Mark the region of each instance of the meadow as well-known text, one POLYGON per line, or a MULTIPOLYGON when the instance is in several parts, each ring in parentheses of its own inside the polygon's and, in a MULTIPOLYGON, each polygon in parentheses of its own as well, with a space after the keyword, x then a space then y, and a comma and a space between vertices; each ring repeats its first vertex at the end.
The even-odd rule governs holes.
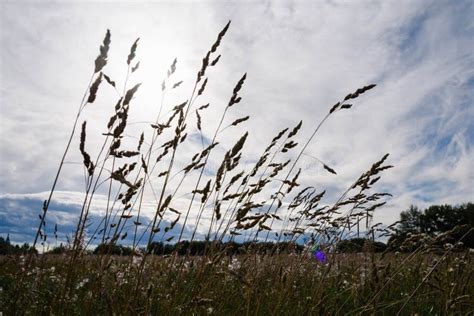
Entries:
POLYGON ((83 256, 77 264, 74 285, 67 295, 61 296, 67 276, 68 260, 67 256, 45 256, 35 261, 24 279, 23 294, 15 291, 25 262, 25 258, 1 258, 2 310, 5 314, 72 314, 117 315, 125 314, 156 315, 373 315, 467 315, 472 313, 474 289, 472 278, 474 273, 472 255, 467 252, 445 256, 429 254, 388 254, 383 257, 379 254, 338 254, 328 255, 328 261, 324 264, 307 255, 256 255, 184 257, 169 257, 154 256, 146 262, 140 282, 136 278, 141 263, 139 258, 113 257, 106 270, 101 271, 101 258, 94 256, 83 256))
MULTIPOLYGON (((135 94, 139 93, 140 83, 129 85, 140 65, 137 59, 138 38, 132 45, 126 60, 127 74, 123 81, 107 76, 106 69, 112 34, 107 31, 94 64, 91 78, 78 110, 48 198, 43 204, 32 248, 42 248, 56 235, 58 227, 48 222, 48 211, 68 155, 77 139, 84 173, 84 202, 77 216, 77 225, 63 251, 60 255, 27 253, 0 257, 0 310, 3 314, 186 315, 324 315, 333 314, 422 315, 469 314, 474 310, 473 262, 471 250, 460 247, 463 237, 434 250, 432 241, 421 236, 422 243, 409 252, 389 250, 378 252, 368 245, 361 253, 338 253, 336 246, 352 232, 373 241, 396 232, 396 226, 386 227, 372 221, 374 212, 386 203, 391 193, 377 191, 377 184, 384 172, 393 167, 387 164, 388 154, 383 154, 333 202, 323 201, 326 190, 299 182, 303 171, 299 163, 325 123, 342 111, 353 111, 360 95, 368 93, 377 86, 370 83, 341 96, 327 108, 327 115, 307 124, 313 129, 306 140, 298 138, 303 125, 302 120, 276 133, 253 159, 256 163, 250 168, 242 163, 247 139, 254 133, 238 129, 251 117, 246 115, 234 119, 230 113, 242 102, 241 91, 245 88, 246 74, 240 76, 224 105, 204 103, 208 80, 214 80, 212 69, 220 65, 219 48, 230 26, 230 21, 220 32, 204 56, 191 89, 181 103, 170 106, 166 97, 179 91, 182 81, 173 77, 179 62, 175 59, 171 64, 161 85, 162 97, 154 120, 147 123, 146 129, 131 136, 128 132, 129 115, 135 94), (118 95, 100 137, 104 142, 97 148, 90 148, 87 120, 83 120, 84 110, 92 107, 102 89, 112 89, 118 95), (176 243, 204 239, 207 243, 204 252, 197 257, 189 252, 155 255, 150 250, 157 242, 176 243), (233 254, 215 245, 231 241, 254 243, 274 242, 274 251, 233 254), (107 195, 106 207, 100 220, 91 222, 95 194, 107 195), (193 152, 188 135, 197 135, 210 141, 193 152), (306 245, 304 251, 275 251, 281 242, 293 245, 306 245), (129 256, 116 256, 111 252, 117 244, 125 244, 131 248, 129 256), (145 213, 145 198, 153 195, 154 213, 145 213), (103 251, 92 256, 89 248, 101 243, 103 251), (217 120, 205 120, 210 110, 221 114, 217 120), (318 245, 321 256, 314 257, 309 245, 318 245), (223 130, 231 136, 222 137, 223 130)), ((338 171, 314 156, 323 171, 334 175, 338 171)))

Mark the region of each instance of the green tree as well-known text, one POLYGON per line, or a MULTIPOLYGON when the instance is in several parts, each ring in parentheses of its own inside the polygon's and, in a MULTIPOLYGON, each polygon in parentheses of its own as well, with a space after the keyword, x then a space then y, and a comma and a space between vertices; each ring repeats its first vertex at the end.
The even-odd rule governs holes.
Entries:
POLYGON ((434 234, 445 232, 452 229, 456 226, 466 224, 472 227, 474 226, 474 204, 470 203, 466 203, 458 206, 442 205, 437 205, 431 206, 424 211, 421 218, 421 227, 423 232, 434 234))
POLYGON ((417 206, 411 205, 408 210, 401 212, 400 216, 401 222, 399 225, 399 229, 402 234, 410 233, 414 233, 421 232, 423 228, 422 227, 422 212, 417 206))
POLYGON ((434 237, 452 230, 457 227, 464 225, 462 229, 458 229, 447 238, 451 242, 457 242, 464 236, 462 241, 467 247, 474 248, 474 232, 468 233, 470 229, 474 227, 474 203, 464 203, 464 204, 452 206, 450 205, 433 205, 422 211, 417 207, 412 205, 408 210, 401 212, 400 217, 400 222, 397 226, 397 232, 389 238, 389 244, 392 249, 399 248, 410 233, 424 233, 434 237))
POLYGON ((32 247, 28 244, 24 243, 21 247, 17 245, 12 245, 10 241, 9 235, 7 235, 7 238, 0 237, 0 255, 8 255, 21 254, 25 254, 29 252, 36 253, 37 253, 37 250, 32 247))

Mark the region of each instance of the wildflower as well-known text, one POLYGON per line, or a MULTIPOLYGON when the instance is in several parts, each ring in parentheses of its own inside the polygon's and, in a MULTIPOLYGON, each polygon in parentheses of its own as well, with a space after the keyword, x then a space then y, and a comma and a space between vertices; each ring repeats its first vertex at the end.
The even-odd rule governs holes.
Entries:
POLYGON ((446 243, 444 246, 445 249, 452 249, 453 247, 454 246, 450 243, 446 243))
POLYGON ((238 259, 236 258, 232 258, 232 262, 228 265, 228 268, 233 271, 240 269, 241 265, 238 259))
POLYGON ((322 263, 326 263, 327 259, 326 255, 323 251, 319 250, 315 252, 314 255, 315 258, 322 263))
POLYGON ((76 289, 80 289, 81 288, 88 282, 89 282, 89 279, 87 278, 85 278, 79 282, 76 287, 76 289))
POLYGON ((137 266, 138 265, 141 263, 142 259, 142 257, 138 256, 133 256, 132 260, 132 264, 137 266))

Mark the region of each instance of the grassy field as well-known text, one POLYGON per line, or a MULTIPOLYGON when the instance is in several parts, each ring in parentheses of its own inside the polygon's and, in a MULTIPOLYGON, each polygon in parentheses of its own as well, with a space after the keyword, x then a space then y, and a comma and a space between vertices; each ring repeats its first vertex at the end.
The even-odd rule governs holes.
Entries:
MULTIPOLYGON (((74 224, 75 229, 69 233, 67 255, 4 256, 0 258, 0 310, 3 314, 120 315, 299 315, 368 314, 387 315, 402 314, 435 315, 454 314, 465 315, 474 310, 473 261, 470 251, 453 252, 449 247, 438 255, 423 252, 427 247, 409 254, 339 254, 327 250, 327 260, 319 260, 308 253, 291 255, 244 254, 232 257, 221 251, 210 251, 204 256, 154 256, 145 251, 136 256, 116 257, 106 252, 93 257, 85 250, 100 242, 106 248, 120 242, 130 247, 130 253, 153 249, 157 242, 172 242, 206 240, 218 243, 223 241, 300 243, 307 241, 332 248, 351 233, 374 240, 393 233, 393 227, 372 222, 374 211, 383 206, 391 195, 374 188, 384 171, 392 168, 385 153, 340 194, 327 198, 317 179, 306 179, 301 160, 325 123, 356 106, 360 96, 375 88, 375 84, 364 85, 336 98, 324 116, 308 122, 299 121, 279 131, 260 148, 246 148, 246 143, 253 135, 240 129, 250 117, 234 109, 241 106, 241 93, 248 74, 241 74, 227 100, 218 104, 206 103, 208 77, 215 81, 213 67, 220 67, 219 47, 230 25, 230 21, 217 35, 187 92, 181 90, 183 81, 176 77, 177 59, 172 62, 161 85, 161 102, 142 130, 130 129, 129 111, 141 83, 136 82, 138 38, 132 45, 125 66, 127 70, 125 78, 109 78, 106 68, 112 34, 107 31, 94 64, 91 78, 79 107, 55 175, 51 175, 52 188, 40 211, 38 226, 31 248, 45 247, 54 238, 57 245, 58 224, 50 221, 50 205, 75 140, 79 146, 74 149, 84 172, 84 200, 74 224), (117 92, 117 97, 108 103, 110 116, 98 136, 90 132, 85 109, 93 108, 103 99, 95 98, 105 91, 117 92), (100 218, 93 219, 95 196, 100 194, 107 199, 100 218), (168 96, 179 96, 182 103, 176 104, 168 96), (307 126, 306 137, 301 140, 300 131, 307 126), (90 142, 99 136, 100 142, 90 142)), ((338 172, 312 154, 321 171, 335 176, 338 172)))
POLYGON ((256 255, 188 257, 150 257, 144 267, 141 282, 137 283, 137 275, 141 264, 140 257, 113 257, 104 269, 101 256, 86 256, 77 261, 72 288, 66 291, 65 282, 68 269, 68 257, 51 255, 37 257, 26 274, 22 271, 25 257, 2 257, 0 273, 0 309, 5 315, 18 314, 72 314, 117 315, 121 314, 186 315, 343 315, 351 314, 404 315, 467 315, 474 310, 474 285, 472 281, 474 270, 474 259, 468 251, 444 256, 429 254, 348 254, 328 255, 327 263, 322 263, 307 254, 266 256, 256 255), (25 275, 26 279, 20 280, 25 275))

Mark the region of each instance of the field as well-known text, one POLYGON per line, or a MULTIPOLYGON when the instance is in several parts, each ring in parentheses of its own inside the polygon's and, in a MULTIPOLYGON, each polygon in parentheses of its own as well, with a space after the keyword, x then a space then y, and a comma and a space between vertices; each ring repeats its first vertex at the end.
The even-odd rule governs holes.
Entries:
POLYGON ((392 168, 385 153, 377 153, 378 158, 340 192, 331 192, 331 185, 326 189, 302 166, 302 157, 311 157, 323 174, 337 176, 338 169, 308 153, 322 126, 342 112, 352 111, 361 98, 371 94, 376 85, 366 83, 337 97, 324 111, 324 115, 308 122, 299 121, 272 134, 265 144, 249 149, 248 142, 260 132, 241 129, 251 117, 241 110, 247 73, 240 74, 225 102, 208 103, 208 78, 217 81, 212 70, 220 66, 220 46, 230 26, 230 20, 221 30, 203 58, 196 76, 188 83, 176 77, 177 58, 171 63, 161 84, 161 101, 146 122, 135 122, 130 118, 141 83, 135 77, 140 65, 136 55, 139 39, 134 41, 125 62, 126 78, 112 78, 106 75, 112 33, 107 30, 94 65, 90 80, 79 106, 56 173, 50 175, 52 186, 40 210, 32 210, 32 217, 40 216, 31 247, 25 245, 22 253, 0 257, 0 314, 62 315, 324 315, 370 314, 385 315, 466 315, 474 311, 473 253, 466 241, 474 229, 469 223, 456 221, 457 228, 448 227, 442 231, 425 231, 397 222, 389 226, 373 222, 374 212, 386 204, 391 195, 378 183, 385 171, 392 168), (58 219, 53 200, 66 166, 79 166, 84 182, 83 200, 73 220, 58 239, 58 219), (230 254, 228 249, 213 246, 233 242, 254 245, 283 243, 305 247, 305 251, 259 251, 230 254), (207 243, 200 256, 172 251, 165 255, 156 255, 155 248, 194 242, 207 243), (368 242, 362 252, 344 253, 336 248, 344 241, 356 236, 368 242), (400 227, 407 227, 397 248, 375 251, 377 241, 400 233, 400 227), (98 103, 108 103, 107 115, 99 128, 88 116, 98 103), (36 254, 36 250, 60 243, 62 254, 36 254), (130 251, 128 256, 115 256, 112 250, 123 245, 130 251), (90 250, 94 247, 103 249, 94 256, 90 250), (107 102, 99 96, 103 93, 109 95, 107 102), (405 241, 413 243, 406 249, 405 241))
POLYGON ((137 275, 141 263, 139 257, 113 257, 105 270, 101 271, 101 256, 86 256, 76 263, 73 287, 65 294, 65 280, 68 269, 68 258, 58 255, 39 256, 34 262, 24 280, 20 281, 25 257, 2 257, 0 277, 1 295, 0 303, 4 314, 78 314, 112 315, 125 314, 180 315, 345 315, 349 314, 406 315, 466 315, 474 311, 474 283, 472 279, 474 272, 474 261, 470 252, 458 253, 443 257, 431 254, 349 254, 329 255, 326 263, 322 263, 306 254, 266 256, 262 255, 216 256, 190 257, 156 256, 149 258, 144 268, 141 281, 137 288, 137 275), (18 288, 22 281, 25 287, 18 288))

